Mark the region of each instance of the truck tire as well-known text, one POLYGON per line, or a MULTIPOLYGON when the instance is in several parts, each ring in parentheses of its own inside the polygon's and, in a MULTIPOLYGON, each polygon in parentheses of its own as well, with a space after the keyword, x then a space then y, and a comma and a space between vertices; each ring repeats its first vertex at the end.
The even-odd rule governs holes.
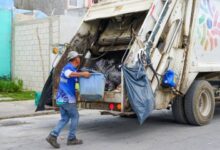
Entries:
POLYGON ((202 80, 197 80, 192 84, 185 96, 185 100, 184 101, 185 105, 184 106, 187 120, 191 125, 195 125, 200 126, 208 124, 212 119, 214 114, 215 106, 215 101, 214 92, 212 87, 209 82, 202 80))
POLYGON ((175 120, 177 123, 186 124, 188 123, 187 120, 184 108, 184 98, 180 97, 179 95, 173 102, 172 106, 172 110, 173 116, 175 120))

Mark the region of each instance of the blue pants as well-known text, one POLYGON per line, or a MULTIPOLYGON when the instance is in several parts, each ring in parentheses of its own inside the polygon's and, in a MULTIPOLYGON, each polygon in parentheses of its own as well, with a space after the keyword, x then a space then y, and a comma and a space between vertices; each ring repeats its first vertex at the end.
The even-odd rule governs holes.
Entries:
POLYGON ((50 134, 56 137, 58 137, 61 131, 64 127, 69 121, 70 120, 71 120, 71 124, 70 125, 68 138, 69 140, 77 138, 76 137, 76 132, 78 124, 79 116, 79 115, 76 104, 68 103, 66 103, 62 105, 61 104, 60 109, 61 119, 53 130, 52 130, 50 134))

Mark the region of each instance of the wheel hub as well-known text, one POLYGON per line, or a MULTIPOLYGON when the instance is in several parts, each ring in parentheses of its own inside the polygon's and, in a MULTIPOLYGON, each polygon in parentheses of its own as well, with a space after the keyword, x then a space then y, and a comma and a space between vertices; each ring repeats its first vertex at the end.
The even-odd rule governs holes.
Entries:
POLYGON ((200 95, 199 98, 199 109, 200 113, 204 116, 208 116, 211 110, 211 102, 210 98, 211 99, 210 95, 207 90, 203 90, 200 95))

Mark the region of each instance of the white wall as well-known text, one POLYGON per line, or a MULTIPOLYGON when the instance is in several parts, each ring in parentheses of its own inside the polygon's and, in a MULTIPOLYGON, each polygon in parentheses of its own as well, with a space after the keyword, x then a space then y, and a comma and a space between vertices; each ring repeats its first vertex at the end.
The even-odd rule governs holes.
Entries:
POLYGON ((61 44, 69 42, 74 35, 76 31, 76 24, 79 24, 78 19, 75 23, 73 18, 69 17, 57 16, 53 16, 55 17, 50 17, 46 19, 17 22, 14 23, 13 44, 13 53, 12 72, 13 78, 23 79, 24 84, 24 88, 37 91, 41 91, 46 80, 52 67, 51 65, 55 56, 52 52, 53 45, 61 44))

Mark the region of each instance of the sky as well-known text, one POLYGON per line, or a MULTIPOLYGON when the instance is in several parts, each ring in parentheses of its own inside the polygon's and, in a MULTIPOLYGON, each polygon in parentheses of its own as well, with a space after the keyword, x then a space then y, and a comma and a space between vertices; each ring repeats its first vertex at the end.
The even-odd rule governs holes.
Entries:
POLYGON ((14 0, 0 0, 0 8, 4 8, 8 9, 12 8, 14 4, 14 0))

